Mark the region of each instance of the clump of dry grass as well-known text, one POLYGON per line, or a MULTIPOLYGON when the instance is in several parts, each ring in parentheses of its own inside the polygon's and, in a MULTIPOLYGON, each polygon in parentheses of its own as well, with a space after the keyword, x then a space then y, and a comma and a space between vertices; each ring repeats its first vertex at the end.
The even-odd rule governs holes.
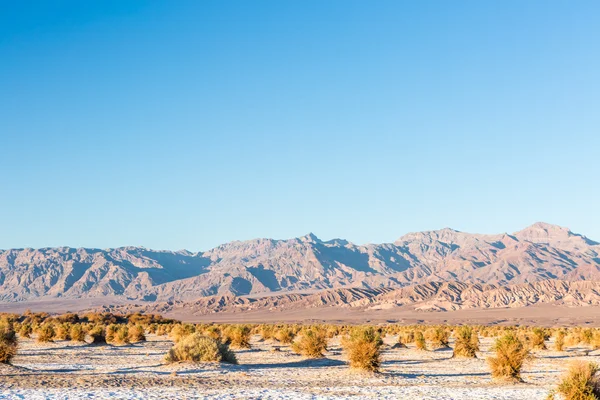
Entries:
POLYGON ((546 350, 547 348, 545 343, 546 335, 546 334, 543 329, 539 328, 535 327, 537 328, 533 328, 531 334, 530 339, 530 343, 533 349, 542 350, 546 350))
POLYGON ((46 324, 41 325, 37 330, 37 334, 36 341, 40 343, 43 343, 52 342, 55 335, 55 331, 52 325, 46 323, 46 324))
POLYGON ((90 344, 97 345, 102 345, 107 344, 106 332, 104 327, 100 325, 97 325, 92 328, 88 333, 92 340, 90 344))
POLYGON ((310 358, 319 358, 324 356, 324 353, 327 349, 327 336, 325 331, 315 328, 307 328, 303 330, 292 344, 292 350, 294 352, 310 358))
POLYGON ((19 331, 19 335, 23 338, 30 338, 33 331, 32 325, 28 323, 23 323, 20 327, 19 331))
POLYGON ((195 333, 182 338, 169 351, 165 358, 166 362, 172 363, 181 361, 188 362, 224 362, 237 364, 237 360, 234 353, 229 350, 228 346, 210 337, 204 336, 199 333, 195 333))
POLYGON ((596 375, 599 370, 598 364, 592 362, 576 361, 571 364, 569 369, 561 381, 557 390, 563 396, 564 400, 596 400, 600 399, 600 381, 596 375))
POLYGON ((128 329, 128 336, 129 342, 134 343, 143 342, 141 341, 146 341, 145 331, 143 327, 141 325, 137 324, 132 326, 128 329))
POLYGON ((426 341, 422 332, 420 331, 416 331, 415 334, 415 339, 414 341, 417 349, 425 351, 427 348, 426 341))
POLYGON ((85 342, 85 332, 82 327, 81 324, 73 324, 71 327, 70 331, 70 335, 71 341, 76 342, 85 342))
POLYGON ((496 353, 495 357, 489 357, 488 362, 491 369, 492 376, 497 379, 512 381, 521 381, 520 372, 523 365, 529 356, 529 351, 521 341, 514 333, 510 332, 505 335, 497 339, 492 349, 496 353))
POLYGON ((216 340, 220 340, 221 338, 221 330, 216 326, 212 325, 207 327, 204 331, 204 335, 212 338, 216 340))
POLYGON ((407 348, 407 346, 405 343, 405 336, 403 333, 399 333, 397 339, 396 343, 391 347, 395 349, 400 348, 407 348))
POLYGON ((436 327, 427 331, 427 338, 431 343, 431 344, 434 349, 441 348, 449 348, 449 332, 442 327, 436 327))
POLYGON ((560 330, 556 333, 554 347, 556 351, 562 351, 564 350, 565 342, 565 332, 561 330, 560 330))
POLYGON ((479 342, 477 334, 472 327, 468 326, 461 326, 456 332, 456 336, 455 345, 453 353, 453 357, 476 358, 476 352, 479 351, 479 342))
POLYGON ((15 331, 10 324, 5 322, 0 322, 0 363, 9 364, 12 359, 17 353, 17 349, 18 343, 15 331))
POLYGON ((58 325, 57 323, 55 330, 54 339, 59 340, 70 340, 70 326, 66 323, 59 323, 58 325))
POLYGON ((129 330, 127 326, 123 325, 119 327, 118 328, 114 334, 112 342, 113 344, 122 345, 128 344, 130 343, 129 334, 129 330))
POLYGON ((243 349, 247 349, 251 347, 250 344, 251 330, 249 326, 243 325, 230 325, 225 331, 223 336, 232 348, 243 349))
POLYGON ((380 371, 381 359, 380 348, 383 342, 379 333, 372 327, 358 327, 351 330, 350 335, 342 339, 342 345, 347 354, 349 363, 351 368, 375 372, 380 371))
POLYGON ((170 335, 174 342, 176 343, 183 338, 192 334, 195 332, 195 328, 193 325, 189 324, 178 324, 174 325, 170 332, 170 335))
POLYGON ((293 342, 295 336, 295 332, 290 328, 287 326, 285 326, 280 328, 275 332, 274 336, 276 340, 283 344, 289 344, 293 342))

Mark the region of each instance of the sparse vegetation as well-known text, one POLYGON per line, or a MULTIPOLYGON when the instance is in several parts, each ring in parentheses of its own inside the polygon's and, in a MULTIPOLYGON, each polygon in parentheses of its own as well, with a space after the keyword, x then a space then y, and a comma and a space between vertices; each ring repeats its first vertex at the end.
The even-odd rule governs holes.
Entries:
POLYGON ((477 334, 472 327, 468 326, 462 326, 456 330, 456 336, 455 345, 453 353, 453 357, 476 358, 476 352, 479 351, 479 340, 477 334))
POLYGON ((416 331, 415 334, 415 339, 414 341, 417 349, 425 351, 427 348, 426 341, 422 332, 420 331, 416 331))
POLYGON ((177 362, 224 362, 237 364, 237 360, 234 353, 229 350, 228 346, 212 338, 203 335, 199 333, 194 333, 183 338, 176 343, 170 350, 165 359, 168 363, 177 362))
POLYGON ((342 342, 342 346, 347 353, 347 357, 351 368, 375 372, 380 370, 381 361, 380 348, 383 342, 379 333, 372 327, 358 327, 351 330, 349 337, 344 338, 342 342))
POLYGON ((529 354, 529 352, 522 341, 514 333, 508 333, 496 340, 492 350, 496 352, 494 357, 489 357, 488 360, 491 370, 492 376, 497 379, 512 381, 521 381, 520 371, 529 354))
POLYGON ((4 321, 0 321, 0 363, 9 364, 14 356, 17 354, 17 349, 18 343, 15 330, 13 328, 10 324, 4 321))
POLYGON ((303 330, 292 344, 292 350, 297 353, 309 358, 318 358, 323 357, 327 349, 327 340, 326 333, 316 328, 311 327, 303 330))
POLYGON ((600 399, 600 381, 597 376, 599 369, 598 365, 592 362, 578 361, 573 361, 570 366, 569 369, 558 386, 557 391, 563 396, 564 400, 596 400, 600 399))

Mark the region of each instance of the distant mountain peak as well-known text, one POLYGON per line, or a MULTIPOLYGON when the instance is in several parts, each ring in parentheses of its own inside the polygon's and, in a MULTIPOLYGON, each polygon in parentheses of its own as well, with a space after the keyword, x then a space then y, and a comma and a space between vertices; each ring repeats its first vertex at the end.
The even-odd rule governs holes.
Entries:
POLYGON ((309 242, 314 243, 321 242, 321 240, 313 233, 311 232, 301 237, 298 239, 304 242, 309 242))

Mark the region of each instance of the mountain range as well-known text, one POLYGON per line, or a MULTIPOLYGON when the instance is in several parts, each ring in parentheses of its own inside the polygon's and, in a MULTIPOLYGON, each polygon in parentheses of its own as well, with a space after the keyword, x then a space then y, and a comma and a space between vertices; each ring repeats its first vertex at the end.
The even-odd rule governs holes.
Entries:
POLYGON ((105 250, 67 247, 32 249, 12 249, 0 251, 0 301, 20 301, 41 298, 92 298, 110 296, 134 300, 159 301, 191 301, 202 297, 242 299, 246 297, 255 299, 274 294, 302 296, 319 291, 354 290, 376 291, 378 297, 397 289, 418 285, 439 285, 444 282, 451 282, 463 292, 480 287, 482 292, 500 290, 503 286, 549 281, 600 281, 600 244, 566 228, 545 223, 537 223, 517 232, 492 235, 470 234, 447 228, 439 230, 405 234, 393 243, 357 245, 341 239, 323 241, 312 234, 288 240, 260 239, 230 242, 205 252, 173 251, 157 251, 139 247, 125 247, 105 250))

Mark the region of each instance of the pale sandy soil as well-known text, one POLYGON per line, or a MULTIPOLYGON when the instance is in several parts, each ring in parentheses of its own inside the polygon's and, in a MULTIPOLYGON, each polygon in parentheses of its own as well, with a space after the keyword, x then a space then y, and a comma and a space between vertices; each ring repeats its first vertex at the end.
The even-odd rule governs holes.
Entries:
POLYGON ((236 352, 241 365, 213 364, 190 365, 186 364, 165 365, 162 359, 172 343, 164 337, 150 336, 147 343, 119 347, 107 346, 95 347, 64 342, 38 344, 31 340, 23 340, 18 355, 11 366, 0 366, 0 399, 102 399, 106 398, 145 399, 171 398, 176 399, 214 398, 223 399, 336 399, 340 398, 437 399, 544 399, 570 361, 576 358, 594 360, 594 356, 583 356, 575 348, 567 352, 541 351, 523 372, 524 384, 499 384, 492 381, 485 360, 491 339, 483 339, 481 356, 476 360, 451 359, 451 350, 420 352, 410 345, 408 349, 392 349, 388 346, 394 343, 395 337, 387 337, 383 360, 383 372, 375 375, 355 372, 348 369, 338 339, 333 339, 325 359, 307 360, 290 352, 288 347, 282 347, 280 352, 273 352, 274 343, 259 341, 258 335, 253 338, 253 349, 236 352))

